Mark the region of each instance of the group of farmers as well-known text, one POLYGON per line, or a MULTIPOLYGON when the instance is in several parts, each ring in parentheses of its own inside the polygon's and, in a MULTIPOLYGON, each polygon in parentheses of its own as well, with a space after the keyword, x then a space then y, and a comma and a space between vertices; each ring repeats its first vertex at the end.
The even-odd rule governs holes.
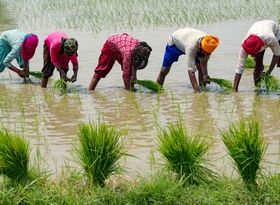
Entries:
MULTIPOLYGON (((179 56, 186 55, 187 68, 191 84, 195 93, 201 92, 201 87, 210 82, 207 65, 209 58, 219 44, 219 38, 196 29, 192 28, 184 28, 176 31, 169 36, 164 55, 161 69, 157 78, 157 82, 162 86, 166 76, 169 72, 173 63, 178 61, 179 56), (198 80, 196 77, 195 72, 198 71, 198 80)), ((95 70, 88 88, 90 90, 94 90, 101 78, 104 78, 110 72, 116 60, 121 65, 123 82, 126 90, 134 90, 134 83, 137 78, 137 71, 143 69, 147 66, 149 57, 152 49, 146 42, 141 41, 126 33, 109 36, 104 44, 95 70)), ((276 65, 280 68, 280 27, 278 23, 271 20, 263 20, 254 23, 250 28, 242 41, 234 81, 234 91, 238 92, 239 83, 244 69, 245 61, 248 55, 253 56, 256 62, 253 74, 254 83, 257 86, 263 75, 270 75, 276 65), (273 51, 273 56, 268 70, 264 72, 263 60, 265 49, 269 47, 273 51)), ((44 59, 42 71, 43 75, 41 82, 41 87, 46 87, 49 79, 56 68, 60 75, 61 79, 71 82, 76 82, 79 68, 78 57, 78 43, 76 39, 68 37, 64 32, 55 32, 49 34, 44 41, 43 52, 43 59, 44 59), (69 78, 67 75, 70 60, 73 66, 73 75, 69 78)), ((31 33, 27 33, 17 30, 9 30, 2 33, 0 37, 0 72, 2 72, 7 68, 16 73, 26 82, 30 82, 29 75, 29 62, 33 57, 39 42, 38 36, 31 33), (16 58, 19 68, 11 63, 16 58)))

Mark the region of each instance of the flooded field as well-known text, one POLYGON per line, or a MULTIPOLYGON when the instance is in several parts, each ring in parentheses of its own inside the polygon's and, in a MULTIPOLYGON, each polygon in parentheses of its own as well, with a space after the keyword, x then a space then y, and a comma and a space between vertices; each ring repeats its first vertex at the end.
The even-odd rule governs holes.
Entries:
MULTIPOLYGON (((279 141, 280 137, 279 127, 280 123, 280 93, 258 94, 254 91, 252 70, 246 70, 240 82, 240 93, 224 94, 214 85, 210 84, 205 93, 194 95, 188 78, 184 56, 173 67, 166 79, 164 92, 160 94, 150 93, 144 90, 133 93, 128 92, 123 89, 120 66, 116 64, 108 76, 100 81, 95 92, 89 93, 87 89, 99 56, 101 48, 108 35, 119 32, 127 32, 142 40, 147 41, 153 49, 147 68, 138 72, 138 78, 156 80, 161 64, 167 36, 177 29, 186 26, 191 26, 220 37, 221 44, 210 59, 208 68, 209 76, 233 80, 241 41, 251 24, 256 20, 268 18, 277 20, 280 7, 279 1, 226 1, 157 1, 153 0, 143 1, 125 1, 105 0, 101 1, 85 0, 58 1, 24 0, 12 0, 12 5, 9 1, 3 0, 0 3, 0 32, 13 28, 17 28, 37 34, 40 39, 39 45, 30 67, 32 71, 39 71, 42 67, 43 39, 52 31, 64 31, 79 41, 79 56, 80 68, 77 81, 73 85, 76 91, 65 96, 55 95, 50 97, 50 89, 41 89, 36 79, 32 78, 35 84, 31 85, 22 84, 21 79, 7 70, 0 75, 0 123, 5 127, 30 139, 35 148, 37 144, 50 170, 55 173, 67 162, 73 163, 73 157, 72 146, 76 139, 76 134, 79 123, 101 119, 118 127, 123 135, 130 154, 137 157, 127 157, 123 163, 130 174, 146 173, 151 171, 151 152, 157 159, 156 142, 157 133, 156 124, 164 126, 171 122, 175 122, 180 114, 184 117, 188 128, 209 135, 209 139, 213 140, 213 146, 209 157, 217 169, 226 171, 231 170, 227 155, 219 134, 219 129, 226 128, 230 122, 238 120, 241 116, 247 116, 255 113, 262 125, 265 138, 269 146, 265 158, 265 166, 268 171, 279 171, 280 149, 279 141)), ((265 53, 265 64, 269 64, 272 55, 270 50, 265 53)), ((280 68, 275 68, 272 74, 280 79, 280 68)), ((53 78, 58 79, 57 71, 53 78)))

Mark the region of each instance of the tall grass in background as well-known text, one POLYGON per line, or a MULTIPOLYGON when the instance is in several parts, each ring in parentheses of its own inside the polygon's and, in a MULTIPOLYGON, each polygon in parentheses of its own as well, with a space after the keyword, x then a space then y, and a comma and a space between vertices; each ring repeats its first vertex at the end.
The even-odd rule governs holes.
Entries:
POLYGON ((260 169, 260 164, 262 160, 267 147, 262 136, 261 137, 261 132, 260 125, 255 118, 252 117, 248 118, 242 118, 239 122, 230 124, 228 130, 222 130, 220 131, 223 141, 226 146, 228 154, 230 155, 234 162, 237 168, 237 170, 241 176, 244 182, 249 189, 257 187, 257 175, 260 169))
POLYGON ((79 141, 80 143, 78 147, 76 147, 76 151, 78 155, 79 161, 91 182, 95 185, 105 186, 105 180, 109 178, 112 175, 117 173, 121 171, 118 161, 122 156, 126 155, 126 151, 120 135, 118 131, 113 127, 104 123, 84 123, 80 125, 78 135, 79 141))
POLYGON ((178 0, 174 1, 158 0, 148 0, 144 1, 134 0, 127 1, 111 0, 102 1, 96 0, 50 0, 46 1, 32 0, 13 0, 11 5, 10 0, 1 0, 7 9, 6 14, 15 20, 16 24, 26 29, 37 28, 50 28, 72 29, 82 31, 100 32, 102 30, 117 30, 153 27, 180 27, 183 25, 193 25, 217 22, 236 19, 256 19, 263 18, 272 19, 276 17, 279 10, 279 6, 275 0, 258 0, 252 1, 242 0, 212 0, 210 4, 208 0, 192 1, 194 0, 178 0), (31 21, 26 21, 27 17, 31 21), (67 9, 64 8, 67 4, 67 9), (18 15, 11 15, 15 13, 18 15), (57 18, 52 18, 54 16, 57 18))
POLYGON ((30 174, 29 164, 30 158, 30 146, 28 142, 23 138, 19 136, 10 133, 9 131, 0 129, 0 173, 5 176, 6 176, 11 179, 11 180, 21 182, 30 179, 31 175, 30 174))
POLYGON ((215 178, 215 174, 205 166, 207 161, 205 156, 210 148, 210 144, 206 142, 205 136, 197 135, 193 135, 189 133, 184 125, 182 120, 178 120, 176 124, 170 124, 167 129, 161 128, 159 129, 158 138, 158 149, 165 161, 168 169, 177 174, 180 179, 184 179, 187 183, 194 184, 206 183, 215 178))

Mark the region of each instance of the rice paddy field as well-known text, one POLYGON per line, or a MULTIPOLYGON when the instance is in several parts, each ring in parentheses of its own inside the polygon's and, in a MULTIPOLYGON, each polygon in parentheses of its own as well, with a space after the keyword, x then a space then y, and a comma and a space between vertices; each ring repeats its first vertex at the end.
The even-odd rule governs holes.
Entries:
MULTIPOLYGON (((32 77, 33 84, 23 84, 21 78, 7 70, 0 74, 0 124, 12 132, 22 136, 30 141, 31 158, 34 162, 39 150, 41 161, 53 177, 59 175, 65 166, 80 167, 75 160, 73 147, 77 142, 77 134, 80 123, 101 120, 117 127, 123 137, 128 154, 121 158, 121 164, 125 169, 126 178, 149 174, 162 165, 162 160, 157 150, 157 125, 164 127, 178 120, 178 116, 183 116, 184 123, 189 130, 205 135, 211 143, 207 159, 213 169, 231 176, 236 174, 233 168, 220 134, 219 130, 228 128, 231 123, 247 116, 254 115, 262 127, 262 132, 267 148, 262 165, 265 173, 279 173, 280 151, 280 92, 257 92, 254 87, 252 69, 245 70, 241 80, 238 93, 226 93, 214 84, 207 85, 206 92, 194 94, 187 74, 185 57, 181 56, 178 62, 174 64, 165 81, 164 90, 159 94, 150 92, 142 88, 135 92, 129 92, 123 89, 120 66, 116 63, 109 75, 100 81, 95 91, 91 93, 87 90, 103 44, 108 36, 114 33, 127 32, 148 43, 153 49, 147 67, 137 73, 139 79, 156 80, 161 65, 167 37, 177 29, 188 25, 220 37, 220 45, 212 55, 208 65, 209 77, 226 79, 233 81, 241 40, 253 22, 263 19, 279 20, 280 1, 274 0, 207 0, 177 0, 173 1, 157 0, 147 0, 143 1, 127 0, 0 0, 0 32, 14 28, 37 34, 40 40, 36 53, 30 64, 30 71, 41 71, 43 61, 43 42, 48 33, 55 31, 65 31, 68 35, 77 39, 79 43, 79 70, 77 82, 69 85, 71 91, 64 96, 52 90, 55 80, 60 79, 57 71, 47 89, 41 89, 38 79, 32 77)), ((272 56, 271 50, 266 50, 264 64, 269 64, 272 56)), ((272 75, 280 79, 280 69, 276 67, 272 75)), ((70 76, 72 71, 70 66, 70 76)))

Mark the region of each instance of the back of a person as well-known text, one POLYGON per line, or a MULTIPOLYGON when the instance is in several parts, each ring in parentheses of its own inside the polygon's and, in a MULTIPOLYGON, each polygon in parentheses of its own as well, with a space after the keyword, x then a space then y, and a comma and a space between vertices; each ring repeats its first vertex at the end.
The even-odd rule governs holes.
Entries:
POLYGON ((276 40, 280 40, 280 29, 278 23, 275 22, 271 20, 263 20, 261 21, 255 22, 250 28, 246 36, 245 35, 245 40, 250 34, 254 34, 258 36, 263 39, 264 39, 269 36, 272 37, 274 36, 278 39, 276 40))
POLYGON ((62 38, 67 38, 67 35, 63 32, 52 32, 54 33, 50 33, 47 37, 44 42, 47 46, 50 46, 52 44, 60 44, 62 38))
POLYGON ((14 44, 21 43, 24 41, 24 38, 26 34, 23 32, 17 29, 12 29, 14 30, 9 30, 2 33, 0 37, 2 39, 12 47, 14 44))
POLYGON ((121 54, 125 53, 129 52, 128 53, 132 52, 133 49, 139 44, 139 40, 131 36, 126 33, 121 33, 123 34, 118 34, 108 37, 107 42, 109 42, 110 48, 115 52, 120 52, 121 54))
POLYGON ((182 28, 184 29, 179 29, 174 32, 171 37, 173 42, 176 46, 177 48, 183 52, 185 52, 185 48, 188 47, 192 47, 196 44, 199 39, 206 35, 207 34, 199 30, 191 28, 182 28))

